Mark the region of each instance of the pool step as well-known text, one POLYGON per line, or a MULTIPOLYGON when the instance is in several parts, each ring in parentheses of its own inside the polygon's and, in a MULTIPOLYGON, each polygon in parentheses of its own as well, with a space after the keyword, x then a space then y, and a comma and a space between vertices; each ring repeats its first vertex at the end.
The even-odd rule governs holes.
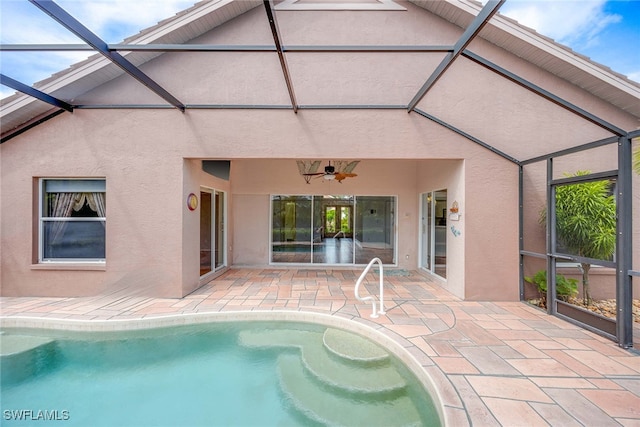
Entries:
POLYGON ((0 335, 0 363, 2 363, 2 375, 1 379, 2 383, 7 384, 21 381, 30 378, 52 367, 44 362, 53 360, 50 354, 56 350, 56 345, 55 340, 47 338, 27 335, 18 335, 4 333, 0 335))
POLYGON ((35 350, 37 348, 51 344, 54 340, 52 339, 41 337, 25 335, 17 335, 9 333, 2 333, 0 336, 0 356, 11 356, 35 350))
POLYGON ((401 392, 406 387, 406 383, 391 364, 366 366, 358 365, 351 363, 346 363, 342 360, 334 357, 319 343, 303 347, 301 360, 305 368, 320 382, 330 387, 354 394, 389 394, 401 392))
POLYGON ((353 394, 384 395, 397 394, 406 388, 406 382, 390 363, 389 355, 384 349, 357 335, 330 328, 323 333, 292 330, 259 331, 245 331, 240 334, 239 341, 242 345, 255 348, 296 347, 300 348, 302 365, 320 383, 337 390, 353 394))
POLYGON ((345 360, 356 362, 363 364, 380 364, 389 361, 389 355, 386 350, 370 341, 357 335, 339 329, 327 328, 323 335, 323 343, 325 348, 333 354, 345 360))
POLYGON ((355 334, 328 327, 324 332, 316 332, 293 330, 252 330, 240 332, 238 342, 243 346, 260 349, 293 347, 299 349, 300 353, 284 353, 279 356, 277 362, 281 390, 296 411, 310 419, 325 425, 409 426, 421 424, 421 418, 412 400, 408 397, 406 381, 395 368, 387 351, 370 341, 355 334))
POLYGON ((290 403, 299 412, 308 418, 324 425, 339 426, 359 425, 374 426, 421 426, 421 418, 411 400, 405 393, 385 400, 375 399, 370 401, 363 397, 354 397, 346 396, 324 387, 317 386, 313 379, 309 378, 304 365, 300 358, 291 354, 281 354, 278 359, 278 367, 281 388, 290 403))

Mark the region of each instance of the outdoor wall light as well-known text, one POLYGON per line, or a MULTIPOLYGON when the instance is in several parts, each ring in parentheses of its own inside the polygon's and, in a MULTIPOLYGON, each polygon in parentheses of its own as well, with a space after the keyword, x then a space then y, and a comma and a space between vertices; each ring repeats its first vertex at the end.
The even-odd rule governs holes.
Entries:
POLYGON ((187 198, 187 206, 190 211, 194 211, 197 208, 198 204, 198 200, 197 196, 193 193, 190 193, 187 198))
POLYGON ((449 219, 453 221, 458 221, 460 218, 458 202, 454 201, 450 209, 449 219))

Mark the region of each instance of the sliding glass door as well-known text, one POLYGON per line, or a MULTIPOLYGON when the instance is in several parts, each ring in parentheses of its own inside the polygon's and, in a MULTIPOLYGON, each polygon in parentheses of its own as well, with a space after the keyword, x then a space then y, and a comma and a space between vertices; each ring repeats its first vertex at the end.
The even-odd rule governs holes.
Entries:
POLYGON ((446 266, 447 262, 446 251, 447 243, 446 239, 447 233, 447 189, 441 190, 421 194, 421 214, 420 253, 421 251, 420 261, 421 267, 446 279, 446 266))
POLYGON ((271 263, 306 263, 335 265, 340 264, 366 264, 374 257, 380 257, 385 264, 395 264, 395 196, 310 195, 274 195, 271 200, 272 216, 271 249, 271 263))
POLYGON ((200 275, 202 276, 225 266, 226 262, 225 242, 226 238, 225 233, 225 193, 214 190, 202 188, 200 194, 200 275))

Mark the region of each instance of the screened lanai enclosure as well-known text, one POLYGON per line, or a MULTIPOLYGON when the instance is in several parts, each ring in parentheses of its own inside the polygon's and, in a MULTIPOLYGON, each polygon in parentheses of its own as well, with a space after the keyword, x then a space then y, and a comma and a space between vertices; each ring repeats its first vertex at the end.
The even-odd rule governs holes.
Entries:
POLYGON ((390 269, 417 270, 457 296, 474 300, 519 299, 614 340, 627 349, 640 342, 640 239, 640 166, 634 170, 633 153, 640 151, 640 85, 499 14, 503 1, 442 0, 282 1, 204 1, 118 44, 110 43, 73 17, 74 13, 49 0, 29 1, 79 39, 77 44, 2 44, 3 57, 82 50, 95 55, 31 87, 3 70, 0 83, 19 92, 2 100, 2 216, 2 294, 13 296, 87 295, 130 283, 153 282, 154 295, 183 297, 234 265, 262 268, 313 267, 361 267, 377 256, 390 269), (91 253, 81 250, 81 239, 67 235, 54 249, 51 230, 78 229, 81 223, 92 227, 91 253), (68 187, 82 196, 84 185, 101 189, 76 210, 53 205, 68 187), (297 168, 302 163, 315 166, 312 172, 297 168))
POLYGON ((525 161, 521 165, 521 234, 522 298, 544 306, 548 312, 620 341, 621 345, 628 346, 639 338, 638 295, 633 296, 633 276, 637 276, 632 255, 637 247, 637 230, 633 232, 633 204, 638 210, 638 193, 632 189, 631 157, 634 145, 631 139, 624 137, 613 137, 525 161), (532 232, 523 232, 527 224, 532 232), (536 224, 541 232, 535 233, 536 224), (633 314, 625 317, 624 312, 633 314))

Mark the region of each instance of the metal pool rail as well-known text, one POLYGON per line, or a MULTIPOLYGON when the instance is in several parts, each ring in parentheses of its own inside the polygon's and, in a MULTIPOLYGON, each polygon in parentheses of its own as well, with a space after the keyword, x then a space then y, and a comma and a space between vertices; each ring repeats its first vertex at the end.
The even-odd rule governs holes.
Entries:
POLYGON ((370 300, 372 305, 372 313, 370 317, 375 318, 379 317, 379 314, 385 315, 383 300, 383 265, 381 260, 377 257, 372 259, 363 271, 356 283, 355 288, 355 296, 357 300, 361 301, 365 301, 370 300), (378 312, 376 309, 376 303, 373 296, 360 297, 358 292, 361 283, 375 262, 377 262, 379 266, 380 283, 379 288, 379 300, 380 308, 378 312))

